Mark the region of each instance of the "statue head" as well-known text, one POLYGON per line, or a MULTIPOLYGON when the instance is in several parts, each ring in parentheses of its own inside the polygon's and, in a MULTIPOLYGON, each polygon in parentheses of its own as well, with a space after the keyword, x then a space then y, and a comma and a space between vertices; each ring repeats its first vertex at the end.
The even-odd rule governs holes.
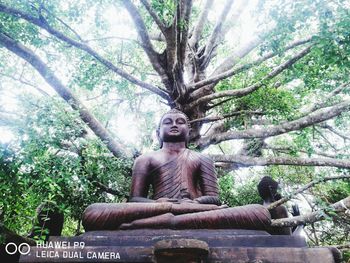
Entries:
POLYGON ((160 147, 162 148, 164 142, 186 142, 186 147, 189 140, 189 135, 191 127, 190 128, 189 119, 186 114, 176 109, 172 109, 165 113, 162 117, 159 123, 157 131, 157 136, 160 142, 160 147))
POLYGON ((258 191, 261 198, 266 201, 267 200, 277 201, 277 200, 281 199, 281 195, 278 192, 279 187, 278 182, 274 180, 269 176, 264 176, 261 180, 258 185, 258 191))

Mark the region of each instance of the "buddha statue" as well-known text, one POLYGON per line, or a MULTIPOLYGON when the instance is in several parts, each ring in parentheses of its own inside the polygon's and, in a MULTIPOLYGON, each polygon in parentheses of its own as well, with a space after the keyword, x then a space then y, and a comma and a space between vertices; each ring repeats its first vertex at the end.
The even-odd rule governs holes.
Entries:
MULTIPOLYGON (((259 183, 257 187, 260 196, 263 200, 263 206, 268 207, 272 203, 281 199, 282 197, 280 193, 278 192, 279 188, 278 182, 274 180, 269 176, 264 176, 259 183)), ((288 218, 288 210, 284 205, 280 205, 270 210, 271 218, 273 219, 288 218)), ((290 227, 269 227, 268 232, 273 235, 291 235, 292 233, 290 227)))
POLYGON ((160 121, 157 133, 161 145, 160 149, 154 152, 142 155, 136 159, 133 168, 131 189, 129 203, 99 203, 90 205, 84 212, 82 222, 86 231, 99 230, 120 230, 146 228, 192 229, 243 229, 266 230, 270 224, 271 218, 269 211, 263 206, 256 204, 230 208, 220 203, 218 196, 218 187, 216 174, 213 161, 208 157, 198 152, 190 150, 187 146, 189 139, 190 127, 188 119, 183 112, 173 109, 163 115, 160 121))

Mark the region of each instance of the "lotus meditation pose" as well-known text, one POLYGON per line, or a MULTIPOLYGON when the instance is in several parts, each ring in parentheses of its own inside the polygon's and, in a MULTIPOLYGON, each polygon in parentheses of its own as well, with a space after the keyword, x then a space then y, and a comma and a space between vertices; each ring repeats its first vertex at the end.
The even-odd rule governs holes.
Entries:
POLYGON ((189 138, 190 127, 187 116, 178 110, 171 110, 162 117, 157 131, 157 135, 161 143, 161 149, 151 153, 142 155, 136 159, 133 169, 130 199, 128 203, 115 204, 99 203, 91 205, 86 209, 83 215, 83 224, 86 231, 97 230, 110 230, 144 228, 195 229, 237 228, 246 229, 258 229, 265 230, 270 224, 271 217, 267 209, 260 205, 249 205, 231 208, 221 206, 218 196, 218 186, 213 161, 209 158, 202 154, 188 149, 187 145, 189 138))

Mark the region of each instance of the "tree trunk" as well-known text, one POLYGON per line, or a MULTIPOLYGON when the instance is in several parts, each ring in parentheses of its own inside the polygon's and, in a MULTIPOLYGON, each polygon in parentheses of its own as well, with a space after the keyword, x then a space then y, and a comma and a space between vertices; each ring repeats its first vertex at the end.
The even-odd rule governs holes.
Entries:
POLYGON ((54 88, 57 93, 75 110, 79 112, 81 118, 90 128, 107 146, 110 151, 117 157, 125 157, 125 153, 123 149, 120 144, 116 142, 108 132, 101 124, 89 111, 82 103, 69 89, 65 87, 55 75, 38 56, 36 56, 33 52, 4 34, 0 32, 0 43, 4 45, 8 49, 22 58, 31 64, 41 75, 50 86, 54 88))

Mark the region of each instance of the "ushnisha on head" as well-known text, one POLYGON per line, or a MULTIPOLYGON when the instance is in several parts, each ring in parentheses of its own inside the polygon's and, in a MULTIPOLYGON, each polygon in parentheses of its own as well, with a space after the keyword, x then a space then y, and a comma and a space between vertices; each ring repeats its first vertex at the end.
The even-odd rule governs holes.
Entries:
POLYGON ((165 113, 162 117, 159 123, 157 131, 157 136, 160 142, 160 148, 162 148, 164 142, 185 142, 187 147, 189 140, 189 135, 191 128, 189 121, 189 119, 186 114, 176 109, 172 109, 165 113))

